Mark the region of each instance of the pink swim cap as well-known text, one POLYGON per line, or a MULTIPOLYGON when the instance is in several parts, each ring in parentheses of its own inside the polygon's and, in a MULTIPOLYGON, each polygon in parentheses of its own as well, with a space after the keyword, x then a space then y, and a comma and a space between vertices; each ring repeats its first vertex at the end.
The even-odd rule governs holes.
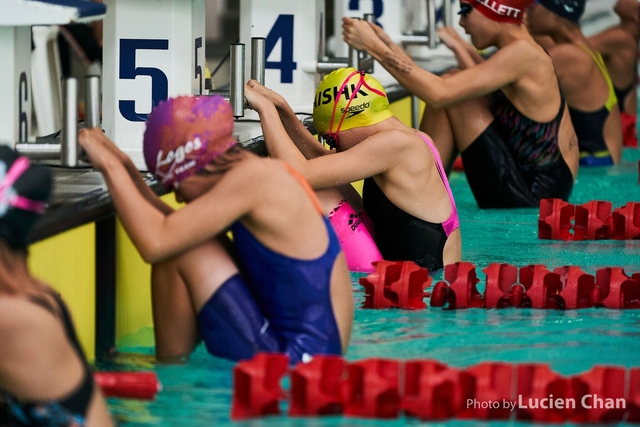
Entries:
POLYGON ((235 145, 236 141, 232 134, 234 123, 234 119, 231 107, 221 96, 179 96, 162 102, 149 114, 144 135, 143 148, 145 161, 149 170, 166 188, 194 174, 215 158, 221 155, 235 145))

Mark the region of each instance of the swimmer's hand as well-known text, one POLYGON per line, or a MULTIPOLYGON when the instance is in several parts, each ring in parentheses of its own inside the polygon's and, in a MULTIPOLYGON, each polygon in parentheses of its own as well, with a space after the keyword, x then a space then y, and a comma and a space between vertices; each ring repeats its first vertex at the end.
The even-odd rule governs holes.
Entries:
POLYGON ((100 128, 83 128, 78 135, 78 141, 79 145, 87 156, 93 167, 102 172, 106 170, 111 163, 116 162, 122 163, 126 155, 119 150, 112 141, 109 140, 100 128))
POLYGON ((444 43, 448 48, 454 51, 459 49, 464 48, 464 41, 457 31, 452 27, 443 27, 438 29, 438 34, 440 41, 444 43))
POLYGON ((347 17, 342 17, 342 34, 345 42, 352 47, 360 51, 365 51, 371 54, 371 50, 376 44, 381 42, 388 46, 387 41, 392 43, 390 39, 383 30, 379 28, 385 38, 381 38, 378 34, 373 25, 371 25, 366 21, 354 19, 347 17))
POLYGON ((260 87, 264 88, 264 86, 258 84, 256 81, 250 80, 245 86, 244 94, 247 101, 247 107, 259 113, 266 107, 270 105, 273 106, 273 104, 263 93, 260 87))
POLYGON ((379 38, 389 47, 395 47, 396 45, 391 38, 381 27, 374 23, 369 23, 370 26, 374 31, 379 38))
POLYGON ((277 109, 281 110, 287 108, 288 104, 284 97, 279 94, 271 89, 261 84, 255 80, 252 79, 248 81, 246 86, 250 87, 254 92, 260 95, 270 101, 277 109))

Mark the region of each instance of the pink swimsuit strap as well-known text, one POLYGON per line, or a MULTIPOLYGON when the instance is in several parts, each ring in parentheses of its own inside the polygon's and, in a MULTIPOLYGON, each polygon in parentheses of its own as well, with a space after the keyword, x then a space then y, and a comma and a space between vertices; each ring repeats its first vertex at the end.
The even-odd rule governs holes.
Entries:
POLYGON ((451 191, 438 151, 431 140, 426 136, 420 133, 420 137, 426 142, 433 154, 438 172, 448 194, 452 210, 448 219, 442 223, 443 228, 447 237, 455 230, 459 228, 460 225, 454 198, 451 191))

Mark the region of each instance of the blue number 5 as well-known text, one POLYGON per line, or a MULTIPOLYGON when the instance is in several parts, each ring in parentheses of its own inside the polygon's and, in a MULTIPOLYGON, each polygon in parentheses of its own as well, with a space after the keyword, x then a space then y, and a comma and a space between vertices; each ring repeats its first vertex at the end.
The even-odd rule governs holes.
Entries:
MULTIPOLYGON (((120 39, 120 60, 119 79, 134 79, 138 76, 150 76, 152 80, 151 84, 152 106, 156 106, 161 101, 167 99, 168 95, 168 82, 166 74, 161 69, 146 67, 136 67, 135 63, 137 50, 168 50, 169 41, 160 39, 156 40, 132 39, 120 39)), ((142 121, 146 121, 148 113, 140 113, 136 112, 134 100, 119 100, 119 111, 125 119, 135 122, 142 121)))

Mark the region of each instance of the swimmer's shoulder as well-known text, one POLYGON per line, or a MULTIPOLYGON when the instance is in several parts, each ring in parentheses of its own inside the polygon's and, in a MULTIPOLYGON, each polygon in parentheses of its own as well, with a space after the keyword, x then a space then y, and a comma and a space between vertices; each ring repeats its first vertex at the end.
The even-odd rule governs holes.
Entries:
POLYGON ((291 174, 288 168, 290 168, 284 161, 273 158, 260 157, 256 155, 252 155, 246 157, 243 161, 227 173, 225 178, 233 182, 233 185, 243 189, 243 193, 250 191, 257 196, 274 187, 278 187, 286 184, 291 174))
POLYGON ((619 27, 613 27, 588 39, 591 45, 604 56, 608 56, 617 54, 621 52, 630 51, 634 54, 637 50, 637 42, 633 36, 628 32, 619 27))
POLYGON ((61 321, 45 308, 21 296, 8 296, 4 295, 0 297, 0 343, 5 343, 36 342, 54 342, 59 339, 64 339, 64 332, 62 326, 61 321))
POLYGON ((569 65, 579 63, 593 62, 589 54, 583 49, 572 43, 561 43, 555 45, 549 49, 549 54, 557 66, 562 65, 569 65))

